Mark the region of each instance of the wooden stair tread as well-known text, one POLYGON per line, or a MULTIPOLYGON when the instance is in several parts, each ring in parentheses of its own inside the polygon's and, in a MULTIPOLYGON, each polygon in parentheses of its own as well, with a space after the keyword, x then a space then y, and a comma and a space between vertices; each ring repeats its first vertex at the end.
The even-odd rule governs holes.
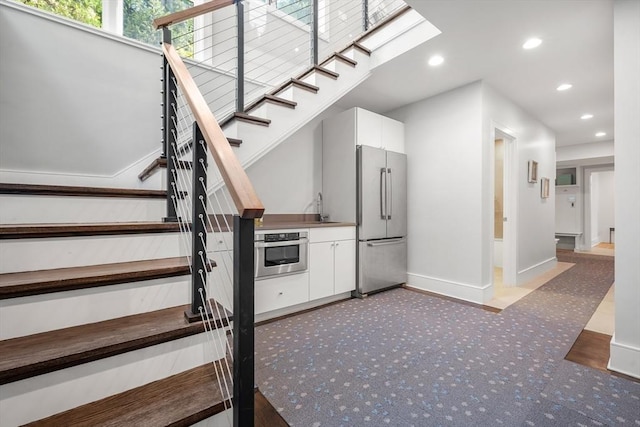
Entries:
POLYGON ((321 64, 320 63, 321 66, 334 59, 337 60, 341 61, 353 67, 357 66, 357 61, 354 60, 342 54, 343 53, 336 52, 321 64))
POLYGON ((325 68, 318 65, 315 65, 311 67, 311 68, 300 75, 299 79, 302 79, 307 76, 315 72, 322 74, 335 80, 339 77, 339 73, 336 72, 325 68))
POLYGON ((180 232, 180 224, 177 222, 123 222, 121 223, 63 223, 19 224, 14 224, 0 225, 0 240, 7 239, 30 238, 63 237, 83 236, 106 235, 140 234, 145 233, 157 233, 180 232))
POLYGON ((293 109, 297 106, 297 102, 286 99, 273 95, 269 94, 265 94, 257 100, 246 107, 245 111, 250 111, 256 108, 262 104, 266 102, 293 109))
POLYGON ((116 263, 33 271, 0 274, 0 299, 12 298, 31 295, 115 284, 136 281, 140 281, 189 274, 189 264, 186 257, 172 257, 159 259, 116 263))
MULTIPOLYGON (((100 427, 130 425, 145 427, 168 426, 187 426, 203 420, 229 408, 229 399, 224 397, 218 386, 216 371, 226 378, 231 367, 222 361, 216 361, 128 391, 96 401, 25 425, 30 427, 43 426, 83 426, 100 427)), ((288 427, 287 423, 257 388, 254 394, 255 415, 254 422, 255 427, 288 427)), ((232 389, 231 381, 226 379, 230 393, 232 389)))
POLYGON ((93 187, 68 186, 50 185, 27 184, 0 183, 0 194, 39 195, 62 196, 102 197, 148 198, 166 198, 166 191, 162 190, 131 189, 121 188, 93 187))
POLYGON ((223 411, 225 407, 225 400, 218 386, 216 370, 226 373, 227 367, 219 362, 215 362, 197 367, 175 375, 75 408, 26 425, 29 426, 120 426, 129 425, 154 427, 159 426, 187 426, 223 411))
MULTIPOLYGON (((167 157, 158 157, 149 164, 137 177, 142 181, 146 180, 150 176, 159 168, 167 168, 167 157)), ((177 165, 178 169, 191 170, 192 166, 192 161, 178 160, 177 165)))
POLYGON ((357 41, 352 43, 353 48, 359 50, 369 56, 372 54, 372 51, 357 41))
MULTIPOLYGON (((189 323, 185 318, 185 310, 190 310, 190 305, 185 305, 77 326, 0 341, 0 385, 115 355, 204 332, 204 324, 200 322, 189 323)), ((226 326, 225 309, 218 305, 214 310, 214 322, 217 327, 226 326)))
POLYGON ((220 127, 224 127, 229 123, 234 120, 238 120, 257 125, 265 126, 269 126, 272 120, 264 118, 250 115, 245 113, 235 112, 220 122, 220 127))

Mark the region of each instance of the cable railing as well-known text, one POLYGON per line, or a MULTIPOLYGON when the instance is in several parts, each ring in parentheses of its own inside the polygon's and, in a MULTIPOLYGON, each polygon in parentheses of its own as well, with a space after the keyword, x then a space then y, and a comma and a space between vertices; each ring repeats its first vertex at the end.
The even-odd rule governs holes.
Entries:
POLYGON ((281 85, 294 76, 298 76, 346 47, 365 31, 369 30, 407 5, 401 0, 364 0, 360 1, 328 0, 216 0, 170 15, 175 17, 156 20, 156 26, 161 27, 189 19, 191 31, 181 33, 172 43, 183 58, 215 116, 224 119, 235 112, 244 112, 245 107, 281 85), (190 13, 197 8, 200 14, 190 13))
POLYGON ((187 250, 191 271, 191 305, 185 316, 191 321, 202 321, 213 352, 219 356, 213 366, 226 409, 232 409, 234 425, 253 426, 254 384, 254 218, 261 217, 264 209, 252 186, 215 117, 244 112, 245 100, 253 101, 294 76, 306 74, 323 59, 345 48, 365 31, 372 30, 382 14, 388 16, 407 6, 399 0, 366 0, 362 2, 338 0, 215 0, 153 21, 155 26, 163 31, 163 154, 167 159, 167 221, 177 221, 180 225, 182 244, 187 250), (169 25, 190 20, 192 31, 183 31, 173 40, 169 25), (233 318, 233 328, 227 340, 225 325, 230 325, 233 318))

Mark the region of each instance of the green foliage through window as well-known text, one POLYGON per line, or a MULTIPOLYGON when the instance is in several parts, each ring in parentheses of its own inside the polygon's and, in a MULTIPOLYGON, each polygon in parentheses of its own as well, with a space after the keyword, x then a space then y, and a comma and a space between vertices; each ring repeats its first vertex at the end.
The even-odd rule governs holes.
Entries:
POLYGON ((289 15, 307 25, 311 24, 312 14, 312 0, 276 0, 276 5, 277 9, 289 15))
POLYGON ((43 10, 99 28, 102 28, 102 0, 17 0, 24 4, 43 10))
MULTIPOLYGON (((162 38, 161 32, 154 29, 152 23, 154 19, 171 13, 189 8, 193 6, 192 0, 124 0, 124 8, 123 12, 124 18, 124 36, 157 46, 160 42, 162 38)), ((171 26, 172 37, 179 52, 185 56, 190 56, 193 50, 193 20, 187 20, 187 21, 171 26)))
MULTIPOLYGON (((193 7, 193 0, 123 0, 123 36, 153 45, 158 46, 162 37, 161 32, 154 29, 152 23, 154 19, 171 13, 193 7)), ((99 28, 102 28, 102 6, 103 0, 17 0, 24 4, 99 28)), ((171 26, 172 36, 177 50, 184 56, 191 56, 193 49, 193 20, 188 21, 171 26)))

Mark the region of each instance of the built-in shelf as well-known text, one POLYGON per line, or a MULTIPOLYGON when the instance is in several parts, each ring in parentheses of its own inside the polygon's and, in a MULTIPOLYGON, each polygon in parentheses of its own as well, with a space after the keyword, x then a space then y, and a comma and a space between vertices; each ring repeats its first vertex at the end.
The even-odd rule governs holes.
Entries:
POLYGON ((556 188, 580 188, 580 185, 574 184, 572 185, 556 185, 556 188))
POLYGON ((578 184, 577 177, 578 179, 577 171, 577 167, 571 167, 567 168, 561 168, 556 170, 556 179, 555 186, 575 186, 578 184))

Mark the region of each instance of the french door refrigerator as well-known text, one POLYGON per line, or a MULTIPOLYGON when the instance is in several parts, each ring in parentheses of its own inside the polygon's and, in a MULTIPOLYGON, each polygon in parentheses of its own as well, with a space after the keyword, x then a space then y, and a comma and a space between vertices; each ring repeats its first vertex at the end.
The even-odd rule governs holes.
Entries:
POLYGON ((358 270, 356 296, 361 297, 367 294, 406 282, 407 268, 407 194, 406 155, 373 147, 361 145, 357 147, 357 206, 358 270))

